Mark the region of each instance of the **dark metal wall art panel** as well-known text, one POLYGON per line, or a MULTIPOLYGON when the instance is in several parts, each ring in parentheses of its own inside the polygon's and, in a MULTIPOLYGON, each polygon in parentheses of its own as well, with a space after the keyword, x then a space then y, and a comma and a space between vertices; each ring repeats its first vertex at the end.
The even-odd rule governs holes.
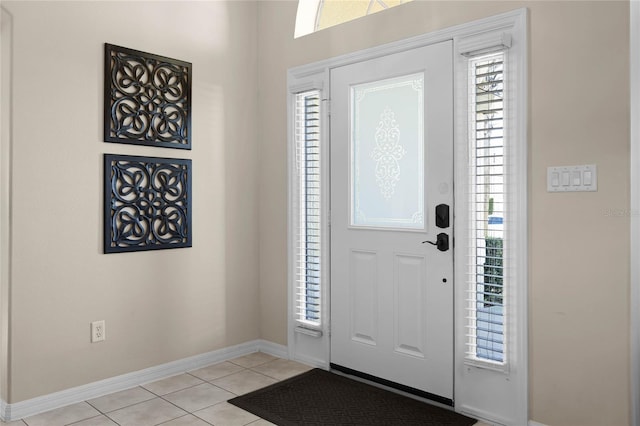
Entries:
POLYGON ((184 149, 191 149, 191 107, 192 67, 191 63, 113 45, 105 43, 104 110, 104 141, 112 142, 184 149))
POLYGON ((188 247, 192 246, 192 228, 191 224, 192 210, 192 160, 104 154, 104 253, 110 253, 188 247))

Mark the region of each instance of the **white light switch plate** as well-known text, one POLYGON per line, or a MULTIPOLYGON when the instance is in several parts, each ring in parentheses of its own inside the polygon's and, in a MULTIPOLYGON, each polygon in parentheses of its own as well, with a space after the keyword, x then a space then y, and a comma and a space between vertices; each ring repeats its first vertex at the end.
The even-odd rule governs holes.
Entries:
POLYGON ((597 167, 594 163, 590 165, 564 166, 552 167, 547 167, 547 192, 558 192, 597 191, 597 167))

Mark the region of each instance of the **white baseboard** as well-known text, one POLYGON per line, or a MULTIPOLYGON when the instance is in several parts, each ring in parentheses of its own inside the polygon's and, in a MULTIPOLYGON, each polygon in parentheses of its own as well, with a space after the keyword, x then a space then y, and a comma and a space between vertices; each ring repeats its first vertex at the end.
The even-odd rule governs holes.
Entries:
POLYGON ((531 420, 529 420, 528 425, 529 426, 546 426, 548 425, 531 420))
POLYGON ((455 411, 461 414, 467 415, 480 421, 494 426, 500 426, 509 425, 509 422, 507 420, 495 415, 494 413, 489 412, 464 404, 457 404, 455 407, 455 411))
POLYGON ((4 421, 13 421, 54 409, 102 396, 189 371, 258 351, 286 359, 288 354, 287 347, 264 340, 255 340, 249 342, 194 356, 114 377, 57 392, 27 400, 9 404, 4 401, 0 400, 0 418, 4 421))
POLYGON ((289 358, 288 354, 288 350, 287 346, 282 345, 274 343, 269 341, 263 340, 258 340, 258 350, 267 354, 281 358, 287 359, 289 358))
POLYGON ((0 399, 0 421, 4 421, 5 419, 5 414, 7 411, 7 406, 8 404, 2 399, 0 399))
POLYGON ((313 357, 296 355, 292 359, 295 361, 311 366, 318 368, 325 369, 329 369, 329 363, 322 359, 313 357))

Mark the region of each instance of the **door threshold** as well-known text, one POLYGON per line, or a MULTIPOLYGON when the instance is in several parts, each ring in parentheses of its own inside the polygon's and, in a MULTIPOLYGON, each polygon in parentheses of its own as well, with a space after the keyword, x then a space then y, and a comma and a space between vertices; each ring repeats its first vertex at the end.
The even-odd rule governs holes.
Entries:
POLYGON ((332 363, 330 363, 330 369, 333 371, 338 372, 355 377, 374 384, 381 385, 387 388, 408 394, 407 396, 415 396, 428 401, 424 402, 434 402, 449 408, 454 407, 454 401, 450 399, 411 387, 381 378, 346 367, 332 363))

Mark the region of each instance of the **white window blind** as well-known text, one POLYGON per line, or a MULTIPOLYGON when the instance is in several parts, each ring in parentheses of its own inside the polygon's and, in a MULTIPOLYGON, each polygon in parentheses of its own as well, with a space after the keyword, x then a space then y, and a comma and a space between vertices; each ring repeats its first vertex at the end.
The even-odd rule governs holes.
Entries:
POLYGON ((470 130, 470 193, 471 261, 466 303, 467 311, 467 358, 474 360, 502 365, 506 365, 505 336, 505 304, 508 288, 505 273, 505 225, 509 220, 509 212, 506 208, 505 153, 505 52, 493 54, 469 60, 470 130))
POLYGON ((296 182, 294 194, 296 230, 295 259, 295 287, 295 317, 299 327, 314 329, 321 329, 321 207, 320 203, 321 191, 320 124, 321 116, 320 111, 321 105, 320 92, 315 90, 298 93, 295 98, 295 146, 296 182))

